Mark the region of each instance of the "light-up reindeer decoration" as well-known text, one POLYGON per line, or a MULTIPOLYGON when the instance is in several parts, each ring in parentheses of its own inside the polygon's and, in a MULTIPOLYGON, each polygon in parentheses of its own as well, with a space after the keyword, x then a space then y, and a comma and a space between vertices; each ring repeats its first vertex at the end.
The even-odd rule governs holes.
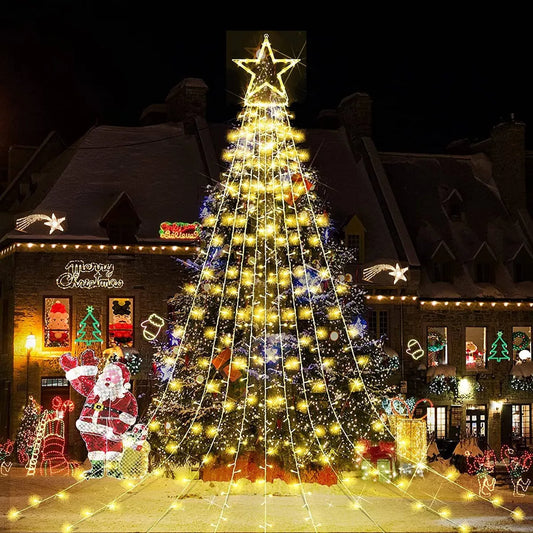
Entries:
POLYGON ((524 451, 520 455, 516 454, 515 450, 507 445, 503 445, 501 449, 501 460, 505 465, 513 485, 513 495, 515 496, 524 497, 531 482, 530 478, 525 481, 522 477, 530 468, 533 461, 533 454, 528 451, 524 451))
POLYGON ((0 475, 6 476, 11 468, 13 462, 7 461, 7 458, 11 456, 13 450, 14 444, 13 440, 8 439, 5 443, 0 444, 0 475))
POLYGON ((479 496, 490 497, 495 488, 496 479, 490 476, 494 471, 496 463, 496 457, 493 450, 486 450, 482 456, 473 456, 469 451, 465 452, 468 468, 468 473, 477 476, 479 487, 479 496))

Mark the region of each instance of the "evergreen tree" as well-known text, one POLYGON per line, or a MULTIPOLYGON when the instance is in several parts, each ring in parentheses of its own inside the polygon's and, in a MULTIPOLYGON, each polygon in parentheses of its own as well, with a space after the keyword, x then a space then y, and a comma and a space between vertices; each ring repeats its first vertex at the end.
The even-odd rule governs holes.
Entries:
POLYGON ((327 207, 317 194, 318 182, 315 172, 304 165, 309 155, 298 146, 304 135, 291 127, 287 97, 281 76, 298 61, 275 58, 266 35, 255 59, 234 61, 252 75, 237 126, 228 134, 229 146, 222 156, 228 164, 219 184, 211 187, 200 213, 203 247, 192 267, 191 281, 170 302, 173 308, 168 344, 158 345, 154 367, 162 385, 152 404, 149 423, 152 452, 178 463, 197 459, 204 466, 211 464, 229 465, 228 472, 234 474, 237 459, 251 453, 265 473, 274 462, 299 477, 305 468, 329 465, 336 470, 353 466, 356 442, 362 439, 379 440, 388 437, 380 416, 381 400, 394 389, 385 383, 399 361, 383 353, 383 339, 370 339, 365 328, 365 299, 363 290, 345 281, 343 265, 354 260, 353 254, 334 242, 327 207))
POLYGON ((17 431, 15 442, 15 448, 18 462, 25 465, 31 456, 36 435, 36 431, 41 411, 41 407, 32 396, 29 396, 27 404, 24 406, 19 427, 17 431))

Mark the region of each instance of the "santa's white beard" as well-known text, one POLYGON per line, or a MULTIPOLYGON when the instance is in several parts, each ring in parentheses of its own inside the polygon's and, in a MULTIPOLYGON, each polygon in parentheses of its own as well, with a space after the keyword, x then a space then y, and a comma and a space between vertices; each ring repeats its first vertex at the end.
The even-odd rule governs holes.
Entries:
POLYGON ((113 400, 123 397, 127 391, 124 387, 122 383, 114 384, 110 384, 106 387, 105 381, 101 376, 97 381, 93 389, 93 393, 99 396, 99 401, 113 400))

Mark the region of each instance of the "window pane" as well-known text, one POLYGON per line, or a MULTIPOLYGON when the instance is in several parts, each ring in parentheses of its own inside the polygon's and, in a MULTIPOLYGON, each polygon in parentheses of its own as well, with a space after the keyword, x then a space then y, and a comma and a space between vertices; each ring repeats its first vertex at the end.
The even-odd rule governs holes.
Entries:
POLYGON ((436 416, 437 414, 436 427, 436 438, 446 438, 446 407, 437 407, 436 416))
POLYGON ((512 439, 522 441, 525 445, 530 445, 533 441, 531 430, 531 404, 512 404, 512 439))
POLYGON ((427 429, 429 435, 434 434, 435 430, 435 408, 433 407, 428 407, 427 410, 427 419, 426 417, 427 425, 427 429))
POLYGON ((360 236, 355 234, 348 234, 347 237, 347 247, 352 248, 359 248, 360 244, 360 236))
POLYGON ((388 312, 386 311, 380 311, 379 314, 379 336, 385 335, 388 336, 388 312))
POLYGON ((465 327, 466 349, 466 370, 476 370, 485 368, 486 362, 486 327, 465 327))
POLYGON ((526 443, 529 443, 531 440, 531 424, 530 417, 531 409, 529 404, 525 404, 521 406, 521 417, 522 425, 521 436, 526 439, 526 443))
POLYGON ((44 322, 44 337, 43 348, 70 348, 70 297, 61 298, 44 297, 44 310, 43 314, 44 322))
POLYGON ((531 359, 531 326, 517 326, 513 328, 512 342, 513 354, 513 360, 524 360, 531 359))
POLYGON ((371 311, 369 315, 368 326, 368 332, 370 336, 374 338, 376 337, 377 329, 378 317, 378 313, 375 311, 371 311))
POLYGON ((432 327, 434 326, 428 328, 427 335, 427 344, 428 366, 435 366, 445 364, 447 364, 447 327, 432 327))

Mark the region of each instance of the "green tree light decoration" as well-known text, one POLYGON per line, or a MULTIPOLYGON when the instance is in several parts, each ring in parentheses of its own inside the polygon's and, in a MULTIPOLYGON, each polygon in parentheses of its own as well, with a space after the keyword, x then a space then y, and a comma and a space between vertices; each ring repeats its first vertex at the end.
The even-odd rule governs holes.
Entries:
POLYGON ((498 331, 496 340, 491 345, 489 360, 495 360, 500 363, 503 360, 510 360, 509 352, 507 348, 507 343, 503 340, 503 331, 498 331))
POLYGON ((93 314, 94 306, 87 306, 87 314, 84 318, 80 323, 80 327, 77 333, 77 337, 75 342, 83 342, 88 345, 95 343, 103 343, 103 340, 100 335, 102 333, 100 328, 100 324, 93 314), (88 332, 86 330, 88 323, 89 319, 92 327, 92 338, 84 338, 88 332))

